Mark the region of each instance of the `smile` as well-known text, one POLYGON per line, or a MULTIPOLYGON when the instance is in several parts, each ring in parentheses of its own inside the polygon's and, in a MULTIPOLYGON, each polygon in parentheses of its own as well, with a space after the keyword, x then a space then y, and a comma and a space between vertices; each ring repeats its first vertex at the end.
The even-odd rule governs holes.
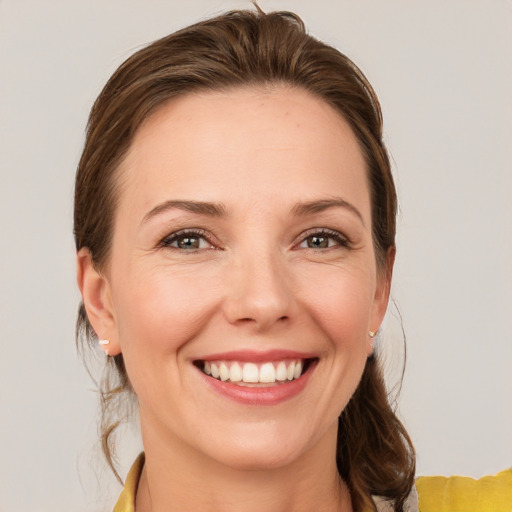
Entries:
POLYGON ((235 361, 200 361, 198 365, 201 370, 207 375, 223 382, 230 382, 243 386, 274 385, 292 381, 298 379, 306 369, 310 360, 309 359, 287 360, 262 362, 260 363, 235 361))
POLYGON ((211 354, 204 358, 194 360, 193 363, 202 377, 203 382, 218 396, 222 396, 241 404, 253 406, 268 406, 277 405, 300 395, 307 385, 313 372, 319 361, 317 354, 292 351, 288 350, 270 350, 265 352, 249 351, 237 351, 211 354))

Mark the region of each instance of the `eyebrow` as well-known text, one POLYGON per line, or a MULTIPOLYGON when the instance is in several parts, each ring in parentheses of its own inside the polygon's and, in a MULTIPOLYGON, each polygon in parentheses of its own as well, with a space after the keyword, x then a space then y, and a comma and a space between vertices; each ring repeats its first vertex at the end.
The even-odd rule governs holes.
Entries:
POLYGON ((143 224, 149 221, 150 219, 159 214, 172 209, 179 209, 193 213, 215 217, 221 217, 226 215, 226 208, 223 204, 219 203, 185 200, 168 200, 156 206, 143 217, 142 224, 143 224))
MULTIPOLYGON (((204 215, 214 217, 222 217, 226 215, 227 211, 226 207, 221 203, 217 203, 187 200, 168 200, 156 206, 144 216, 141 224, 143 224, 159 214, 172 209, 179 209, 200 215, 204 215)), ((362 215, 356 207, 347 201, 341 198, 333 198, 331 199, 324 199, 298 203, 292 208, 292 215, 299 216, 305 216, 317 213, 333 208, 339 207, 347 209, 356 215, 360 220, 363 225, 365 225, 362 215)))
POLYGON ((364 227, 365 223, 362 214, 356 207, 349 202, 341 198, 338 197, 330 199, 324 199, 301 203, 297 203, 292 210, 292 214, 298 216, 304 216, 322 212, 331 208, 339 207, 347 209, 358 217, 363 225, 364 227))

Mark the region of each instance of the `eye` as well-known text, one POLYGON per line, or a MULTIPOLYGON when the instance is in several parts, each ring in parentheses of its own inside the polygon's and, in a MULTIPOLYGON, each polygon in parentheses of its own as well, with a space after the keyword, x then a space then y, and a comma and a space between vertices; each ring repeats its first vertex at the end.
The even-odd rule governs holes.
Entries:
POLYGON ((161 247, 164 247, 193 252, 194 251, 214 248, 213 244, 207 239, 206 234, 203 230, 182 230, 171 234, 164 238, 160 244, 161 247))
POLYGON ((299 248, 303 248, 316 250, 327 249, 335 247, 349 247, 350 243, 347 237, 336 231, 324 229, 314 229, 316 230, 311 230, 304 236, 302 241, 298 246, 299 248))

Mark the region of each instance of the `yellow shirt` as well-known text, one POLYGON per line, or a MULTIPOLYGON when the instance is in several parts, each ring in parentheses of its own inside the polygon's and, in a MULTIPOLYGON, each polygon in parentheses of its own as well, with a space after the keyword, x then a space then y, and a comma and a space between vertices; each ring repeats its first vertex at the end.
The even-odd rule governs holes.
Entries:
MULTIPOLYGON (((416 482, 418 497, 419 512, 512 512, 512 468, 501 472, 494 476, 487 476, 476 480, 471 478, 458 476, 448 477, 435 476, 418 478, 416 482)), ((135 494, 144 463, 144 454, 141 454, 134 463, 127 477, 125 485, 113 512, 135 512, 134 504, 135 500, 135 494)))

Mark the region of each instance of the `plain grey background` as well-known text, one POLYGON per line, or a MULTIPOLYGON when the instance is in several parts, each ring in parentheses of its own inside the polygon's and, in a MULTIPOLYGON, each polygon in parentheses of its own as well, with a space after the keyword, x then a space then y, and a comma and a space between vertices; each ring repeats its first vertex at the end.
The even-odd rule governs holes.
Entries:
MULTIPOLYGON (((419 474, 464 474, 476 477, 512 466, 512 203, 512 2, 504 0, 436 0, 427 2, 400 0, 260 0, 264 10, 289 9, 301 14, 312 33, 348 54, 365 72, 381 99, 385 123, 385 136, 392 158, 400 199, 398 252, 393 293, 402 314, 408 343, 407 368, 398 409, 418 449, 419 474)), ((74 173, 81 149, 88 110, 103 84, 121 61, 143 44, 200 19, 229 8, 250 8, 249 1, 194 0, 189 2, 166 0, 0 0, 0 511, 110 511, 119 489, 102 465, 96 439, 96 398, 88 377, 74 351, 74 319, 79 297, 75 287, 72 229, 72 197, 74 173)), ((379 347, 386 354, 392 383, 396 377, 398 344, 390 342, 400 327, 393 310, 379 347)), ((137 434, 127 430, 121 460, 125 472, 138 449, 137 434)))

